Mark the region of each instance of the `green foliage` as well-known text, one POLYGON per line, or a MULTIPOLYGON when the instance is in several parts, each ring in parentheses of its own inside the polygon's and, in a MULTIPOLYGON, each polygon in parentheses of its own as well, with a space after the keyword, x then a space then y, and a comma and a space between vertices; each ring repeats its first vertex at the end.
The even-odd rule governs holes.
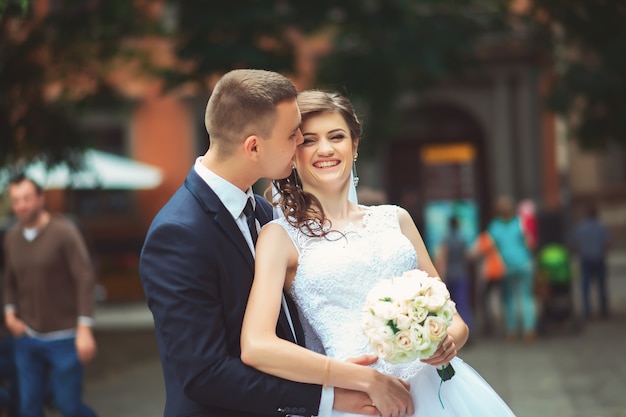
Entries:
MULTIPOLYGON (((88 144, 75 125, 79 113, 92 106, 119 106, 121 99, 106 79, 113 59, 122 56, 137 59, 140 54, 121 41, 130 37, 165 32, 174 39, 178 56, 185 64, 184 71, 162 70, 158 73, 170 87, 191 81, 206 87, 207 77, 239 67, 262 68, 286 73, 295 71, 292 37, 294 29, 305 33, 325 33, 334 45, 329 55, 318 57, 317 88, 337 89, 350 97, 367 122, 362 151, 375 151, 379 142, 395 134, 399 118, 397 103, 414 100, 426 89, 477 64, 475 57, 477 44, 484 35, 507 30, 508 0, 320 0, 311 3, 298 0, 244 0, 227 2, 215 0, 166 1, 166 15, 158 21, 134 6, 140 3, 148 7, 154 0, 140 2, 67 0, 49 3, 61 6, 37 17, 29 0, 0 0, 0 167, 41 156, 50 167, 62 161, 80 164, 79 151, 88 144), (49 86, 55 86, 54 100, 50 100, 49 86)), ((546 102, 555 111, 567 115, 575 113, 579 122, 574 134, 585 147, 598 147, 610 141, 626 142, 626 36, 626 4, 616 0, 534 0, 527 24, 537 36, 535 46, 554 58, 555 80, 546 102)), ((155 70, 144 62, 143 70, 155 70)))
POLYGON ((280 72, 291 72, 294 67, 294 47, 285 34, 291 28, 296 27, 300 29, 319 28, 323 23, 319 16, 319 9, 313 6, 313 2, 301 2, 293 0, 242 0, 236 1, 196 0, 174 2, 177 16, 177 26, 175 36, 178 57, 183 61, 193 63, 193 67, 190 71, 180 72, 172 71, 168 73, 170 86, 191 80, 203 85, 207 76, 237 68, 258 68, 280 72))
POLYGON ((178 57, 184 64, 184 71, 162 70, 159 74, 171 87, 192 81, 205 87, 207 77, 239 67, 262 68, 286 73, 294 71, 293 30, 308 33, 326 33, 334 43, 332 53, 319 59, 318 88, 337 88, 358 103, 357 108, 376 117, 368 117, 367 138, 362 149, 374 149, 377 139, 387 137, 394 132, 396 110, 393 104, 405 94, 415 94, 443 77, 453 75, 470 63, 475 41, 490 25, 499 12, 499 0, 460 1, 456 0, 358 0, 302 2, 298 0, 244 0, 233 2, 210 0, 168 1, 162 21, 170 24, 159 25, 134 7, 137 2, 122 0, 95 1, 69 0, 50 3, 63 5, 42 17, 36 17, 28 0, 0 0, 1 23, 0 60, 0 133, 4 139, 0 144, 0 167, 41 156, 50 166, 65 160, 75 161, 77 152, 87 144, 75 125, 78 113, 89 105, 119 104, 120 99, 106 78, 112 58, 128 53, 121 41, 131 36, 152 33, 164 28, 174 40, 178 57), (46 93, 46 88, 53 84, 57 90, 52 102, 46 93), (79 88, 87 84, 93 87, 88 90, 79 88))
POLYGON ((77 116, 87 103, 93 105, 120 103, 107 79, 111 59, 121 56, 123 50, 121 40, 135 33, 146 33, 146 19, 141 18, 131 2, 120 0, 85 2, 81 0, 70 0, 49 3, 63 5, 52 9, 42 17, 37 15, 29 1, 4 0, 0 5, 0 135, 0 166, 15 166, 36 159, 41 159, 50 167, 66 160, 75 169, 81 162, 80 151, 87 144, 76 125, 77 116))
MULTIPOLYGON (((508 24, 512 22, 519 28, 519 21, 510 19, 510 0, 321 0, 314 2, 291 0, 247 0, 231 2, 193 0, 177 3, 179 12, 179 53, 181 58, 196 62, 196 67, 184 74, 170 74, 170 82, 205 79, 206 75, 246 66, 270 69, 283 72, 293 70, 293 50, 284 33, 294 26, 305 32, 324 32, 332 36, 334 48, 331 53, 318 59, 319 69, 316 87, 337 89, 348 95, 366 117, 366 139, 361 146, 362 151, 375 151, 378 142, 395 133, 399 114, 395 102, 418 97, 421 92, 446 78, 459 75, 476 63, 476 47, 484 35, 505 34, 514 31, 508 24), (273 39, 274 49, 259 49, 260 39, 273 39)), ((534 0, 526 22, 526 34, 536 34, 535 43, 528 45, 544 57, 557 57, 554 83, 546 101, 550 109, 566 116, 576 112, 578 123, 572 133, 586 147, 599 147, 610 141, 626 142, 626 27, 626 3, 612 0, 534 0), (555 27, 559 27, 563 35, 555 36, 555 27), (577 49, 579 54, 569 55, 571 49, 577 49)))
POLYGON ((293 28, 305 33, 327 33, 334 45, 329 55, 318 58, 318 87, 339 90, 348 95, 368 116, 367 141, 362 143, 362 150, 374 150, 377 141, 394 133, 396 109, 393 104, 404 95, 419 92, 445 77, 459 73, 471 65, 477 39, 487 31, 493 30, 504 14, 504 0, 476 0, 470 1, 448 0, 319 0, 311 3, 298 0, 245 0, 234 2, 191 0, 177 3, 179 12, 178 53, 181 58, 196 63, 190 72, 170 74, 170 84, 191 80, 202 81, 208 75, 239 67, 254 67, 284 72, 293 70, 294 49, 286 33, 293 28), (258 48, 270 44, 271 48, 258 48))
POLYGON ((445 78, 461 74, 477 63, 475 59, 477 44, 481 36, 496 29, 504 14, 497 2, 465 2, 441 0, 403 1, 365 1, 344 1, 342 9, 335 9, 334 13, 341 16, 337 29, 334 53, 320 62, 320 84, 342 90, 354 100, 363 104, 367 115, 366 141, 361 143, 360 148, 365 151, 375 151, 378 142, 396 133, 400 113, 396 104, 404 98, 413 99, 445 78))
POLYGON ((0 19, 2 19, 4 15, 8 8, 19 8, 24 13, 27 9, 29 4, 29 0, 0 0, 0 19))
POLYGON ((573 121, 571 134, 584 148, 591 149, 601 148, 610 142, 614 142, 626 145, 626 25, 626 2, 611 0, 535 0, 531 18, 538 23, 538 44, 554 57, 555 80, 547 98, 547 103, 552 110, 569 117, 573 121))

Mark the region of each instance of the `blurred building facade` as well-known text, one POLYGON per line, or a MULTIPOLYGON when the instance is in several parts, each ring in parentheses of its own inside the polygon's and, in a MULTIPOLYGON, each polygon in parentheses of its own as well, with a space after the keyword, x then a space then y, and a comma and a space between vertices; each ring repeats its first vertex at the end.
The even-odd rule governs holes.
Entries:
MULTIPOLYGON (((473 234, 492 216, 492 202, 499 194, 508 194, 516 200, 530 199, 537 204, 543 241, 562 240, 587 204, 597 204, 601 220, 611 228, 616 246, 626 247, 626 150, 612 149, 593 154, 582 152, 574 142, 566 142, 566 124, 542 107, 542 95, 550 76, 541 70, 538 56, 519 39, 499 39, 485 46, 481 53, 484 66, 461 77, 448 80, 427 93, 407 94, 402 100, 404 122, 401 134, 386 138, 380 152, 373 156, 359 158, 360 187, 384 193, 386 201, 404 206, 410 211, 428 242, 437 243, 436 227, 444 214, 459 213, 473 222, 473 234)), ((162 83, 159 79, 138 78, 131 72, 120 70, 112 77, 132 104, 123 112, 93 115, 80 122, 102 139, 99 147, 161 168, 164 180, 160 186, 152 190, 79 192, 55 191, 49 193, 49 205, 52 211, 70 211, 78 217, 98 259, 102 284, 110 300, 136 299, 142 295, 136 269, 141 243, 152 218, 182 183, 195 159, 207 149, 208 139, 204 125, 204 109, 208 96, 184 87, 166 94, 162 93, 162 83)), ((299 89, 315 87, 315 59, 329 49, 329 41, 323 37, 305 38, 293 34, 298 50, 297 73, 289 75, 299 89)), ((142 39, 143 44, 156 62, 174 64, 174 52, 171 43, 161 39, 142 39)))

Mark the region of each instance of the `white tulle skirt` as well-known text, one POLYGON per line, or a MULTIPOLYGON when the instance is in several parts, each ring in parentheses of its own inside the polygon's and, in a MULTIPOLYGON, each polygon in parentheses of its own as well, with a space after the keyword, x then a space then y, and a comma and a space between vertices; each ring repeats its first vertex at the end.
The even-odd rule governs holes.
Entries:
MULTIPOLYGON (((457 356, 451 362, 456 374, 449 380, 442 383, 435 367, 425 364, 421 370, 409 380, 415 408, 414 417, 506 417, 515 415, 507 405, 486 381, 470 366, 457 356)), ((333 410, 332 417, 354 417, 358 415, 333 410)))

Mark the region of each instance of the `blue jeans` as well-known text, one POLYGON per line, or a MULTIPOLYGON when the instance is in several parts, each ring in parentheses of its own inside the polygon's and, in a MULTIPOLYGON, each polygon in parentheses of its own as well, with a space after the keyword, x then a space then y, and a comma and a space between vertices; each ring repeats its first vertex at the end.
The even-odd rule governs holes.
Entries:
POLYGON ((608 303, 606 281, 606 265, 603 259, 597 260, 581 260, 582 295, 583 299, 583 308, 585 317, 588 318, 591 316, 590 290, 591 284, 595 278, 597 286, 598 294, 600 304, 600 312, 603 317, 607 317, 609 312, 608 309, 608 303))
POLYGON ((18 402, 17 373, 15 368, 14 351, 14 340, 12 336, 0 337, 0 410, 7 409, 9 417, 18 417, 18 402))
POLYGON ((532 261, 531 261, 519 266, 508 266, 503 281, 503 297, 505 317, 505 329, 508 335, 517 332, 520 315, 523 333, 534 333, 536 329, 536 309, 534 295, 534 274, 532 261))
POLYGON ((96 417, 95 413, 82 402, 83 367, 78 358, 75 346, 75 338, 70 338, 48 341, 24 336, 15 340, 15 354, 19 385, 21 417, 44 417, 44 401, 47 387, 50 387, 55 405, 60 413, 65 417, 96 417))

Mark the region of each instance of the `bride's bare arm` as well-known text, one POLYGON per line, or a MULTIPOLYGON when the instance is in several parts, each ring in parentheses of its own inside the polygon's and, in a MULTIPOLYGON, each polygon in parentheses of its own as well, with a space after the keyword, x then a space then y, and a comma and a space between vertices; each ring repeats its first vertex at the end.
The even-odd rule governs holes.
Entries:
POLYGON ((413 404, 405 382, 399 379, 381 374, 372 368, 329 358, 282 339, 276 335, 276 324, 279 316, 286 271, 294 271, 297 264, 298 254, 285 230, 280 225, 270 224, 263 228, 259 236, 256 248, 255 276, 244 319, 241 337, 241 358, 243 362, 263 372, 294 381, 324 385, 366 392, 383 415, 401 415, 413 413, 413 404))
MULTIPOLYGON (((419 269, 426 271, 432 277, 440 277, 429 255, 420 233, 419 232, 409 213, 405 209, 400 208, 398 213, 399 221, 402 233, 410 240, 415 248, 417 256, 419 269)), ((459 314, 455 313, 452 323, 448 329, 449 338, 443 341, 435 355, 436 357, 434 362, 425 361, 434 365, 440 365, 441 358, 448 359, 446 363, 456 355, 456 351, 466 344, 469 334, 469 329, 467 325, 459 314), (446 350, 442 351, 445 346, 446 350)))

